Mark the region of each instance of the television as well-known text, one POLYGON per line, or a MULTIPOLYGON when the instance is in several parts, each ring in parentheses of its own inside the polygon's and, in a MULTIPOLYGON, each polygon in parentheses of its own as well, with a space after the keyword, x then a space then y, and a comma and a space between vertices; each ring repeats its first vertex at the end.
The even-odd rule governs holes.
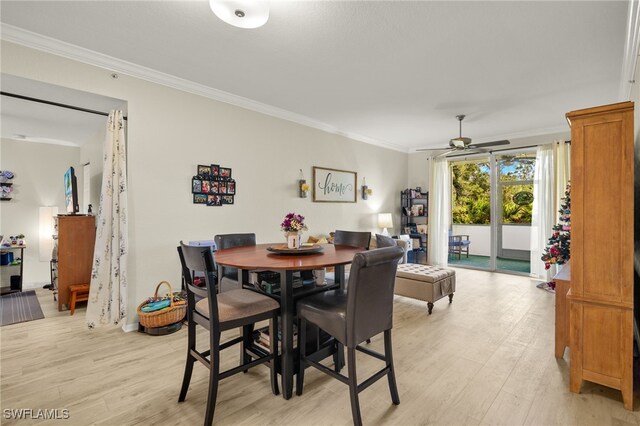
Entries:
POLYGON ((75 168, 71 167, 64 173, 64 180, 65 198, 66 212, 69 214, 75 214, 79 212, 78 195, 77 181, 74 169, 75 168))

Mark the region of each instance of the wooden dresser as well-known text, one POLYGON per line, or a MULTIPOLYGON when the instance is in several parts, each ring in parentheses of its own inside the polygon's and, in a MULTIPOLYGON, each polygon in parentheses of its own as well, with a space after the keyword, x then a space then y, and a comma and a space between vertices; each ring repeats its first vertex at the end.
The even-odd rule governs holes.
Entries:
POLYGON ((633 234, 634 196, 633 192, 634 172, 634 105, 631 101, 566 113, 571 125, 571 158, 571 291, 568 297, 570 306, 570 390, 579 394, 583 379, 621 390, 625 409, 633 409, 633 255, 634 249, 633 234))
POLYGON ((64 306, 69 307, 69 286, 77 284, 90 284, 95 240, 96 230, 96 221, 95 216, 73 215, 59 215, 57 218, 58 240, 57 244, 58 274, 58 311, 62 310, 64 306))

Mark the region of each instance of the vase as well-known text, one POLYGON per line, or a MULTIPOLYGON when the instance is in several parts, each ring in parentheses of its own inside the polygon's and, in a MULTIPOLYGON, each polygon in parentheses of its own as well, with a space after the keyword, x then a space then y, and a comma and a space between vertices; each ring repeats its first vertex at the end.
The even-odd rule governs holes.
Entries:
POLYGON ((288 231, 290 232, 286 232, 287 246, 288 248, 293 249, 298 249, 300 246, 301 236, 298 232, 292 231, 288 231))

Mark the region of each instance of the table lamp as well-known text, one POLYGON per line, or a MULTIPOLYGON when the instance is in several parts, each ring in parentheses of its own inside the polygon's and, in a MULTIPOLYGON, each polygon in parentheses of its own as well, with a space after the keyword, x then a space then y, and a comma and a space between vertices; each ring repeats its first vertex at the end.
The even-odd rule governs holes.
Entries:
POLYGON ((386 236, 390 236, 390 235, 387 228, 393 228, 392 215, 391 213, 379 213, 378 216, 378 227, 383 228, 382 235, 386 236))

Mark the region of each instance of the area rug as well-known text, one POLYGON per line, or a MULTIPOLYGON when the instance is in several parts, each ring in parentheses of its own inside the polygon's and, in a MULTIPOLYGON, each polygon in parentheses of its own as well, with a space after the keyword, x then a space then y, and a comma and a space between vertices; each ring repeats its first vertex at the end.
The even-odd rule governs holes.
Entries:
POLYGON ((45 318, 34 290, 14 293, 0 297, 0 326, 35 320, 45 318))

